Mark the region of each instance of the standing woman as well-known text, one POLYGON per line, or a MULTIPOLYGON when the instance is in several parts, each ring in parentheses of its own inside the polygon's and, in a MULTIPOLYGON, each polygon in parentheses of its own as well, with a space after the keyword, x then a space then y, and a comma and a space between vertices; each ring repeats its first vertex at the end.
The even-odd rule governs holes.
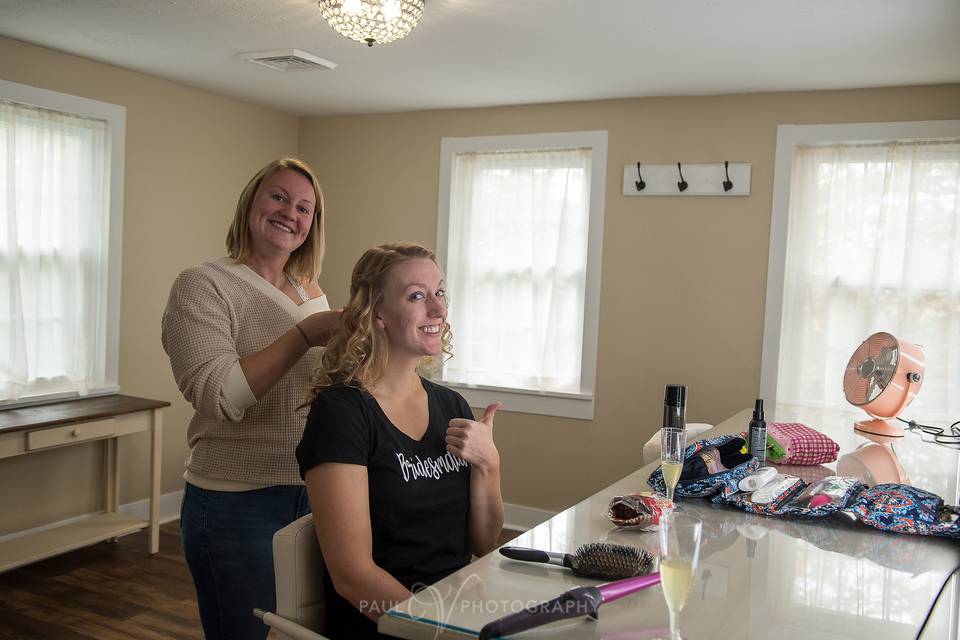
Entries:
POLYGON ((377 637, 375 621, 392 605, 409 597, 414 590, 443 578, 494 547, 503 523, 499 458, 492 436, 493 417, 500 404, 489 405, 481 421, 475 421, 467 402, 458 393, 419 376, 418 368, 437 364, 440 357, 451 354, 444 282, 433 253, 419 245, 389 244, 366 251, 352 273, 350 299, 342 315, 342 329, 330 341, 311 384, 312 405, 297 456, 306 481, 317 532, 328 573, 327 635, 336 640, 377 637))
POLYGON ((186 483, 180 522, 184 552, 195 584, 205 640, 265 639, 268 629, 251 614, 254 607, 275 608, 272 536, 277 530, 310 511, 294 455, 305 418, 296 411, 303 398, 303 390, 319 360, 318 346, 339 326, 339 311, 332 311, 317 282, 324 250, 324 216, 322 191, 312 170, 299 159, 287 158, 272 162, 260 170, 243 189, 226 240, 228 256, 183 271, 174 282, 162 320, 162 341, 179 388, 196 410, 188 428, 189 453, 184 476, 186 483))

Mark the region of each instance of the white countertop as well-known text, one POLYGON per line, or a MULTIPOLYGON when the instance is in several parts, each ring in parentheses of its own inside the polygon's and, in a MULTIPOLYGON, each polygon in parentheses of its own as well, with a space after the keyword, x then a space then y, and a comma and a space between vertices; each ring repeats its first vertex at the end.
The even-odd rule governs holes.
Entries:
MULTIPOLYGON (((740 638, 893 640, 917 637, 935 601, 937 610, 923 631, 922 638, 945 638, 956 631, 960 585, 952 573, 960 567, 960 541, 882 532, 838 517, 820 520, 759 516, 730 507, 715 506, 705 499, 681 500, 680 509, 704 520, 703 540, 693 593, 681 617, 681 631, 687 640, 740 638)), ((549 599, 574 586, 598 584, 557 567, 512 561, 494 551, 394 608, 380 620, 380 631, 409 639, 475 637, 484 624, 519 609, 549 599)), ((641 469, 511 541, 511 545, 570 553, 583 543, 601 541, 632 545, 658 552, 658 533, 617 530, 604 515, 611 496, 649 489, 645 482, 658 462, 641 469)), ((600 608, 599 620, 571 619, 519 634, 517 638, 635 640, 668 635, 668 611, 659 585, 600 608)), ((939 494, 950 504, 958 504, 959 452, 921 441, 918 434, 910 433, 893 446, 912 484, 939 494)), ((828 434, 841 445, 841 455, 869 442, 852 431, 852 422, 862 417, 855 412, 817 413, 779 406, 766 420, 801 421, 828 434)), ((716 427, 708 436, 745 431, 751 411, 744 410, 716 427)))

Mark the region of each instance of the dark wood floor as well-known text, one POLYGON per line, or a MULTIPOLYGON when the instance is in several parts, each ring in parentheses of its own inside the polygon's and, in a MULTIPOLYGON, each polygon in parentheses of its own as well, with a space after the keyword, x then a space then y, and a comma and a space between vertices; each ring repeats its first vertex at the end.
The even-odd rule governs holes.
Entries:
POLYGON ((147 554, 146 532, 142 532, 121 538, 115 543, 102 543, 17 569, 0 575, 0 599, 4 612, 0 632, 0 639, 101 640, 154 640, 169 639, 200 640, 202 636, 193 585, 181 551, 178 521, 161 526, 159 554, 147 554))
MULTIPOLYGON (((1 640, 200 640, 202 636, 193 585, 181 551, 178 521, 161 526, 159 553, 152 556, 147 553, 146 532, 123 537, 115 543, 103 543, 0 574, 1 640)), ((504 530, 500 538, 500 545, 516 536, 517 532, 504 530)))

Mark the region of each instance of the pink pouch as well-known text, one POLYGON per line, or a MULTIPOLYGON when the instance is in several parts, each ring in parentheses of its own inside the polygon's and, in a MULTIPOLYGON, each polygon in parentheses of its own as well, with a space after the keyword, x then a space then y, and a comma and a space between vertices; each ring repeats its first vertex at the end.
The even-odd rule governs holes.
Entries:
POLYGON ((772 462, 795 465, 816 465, 836 461, 839 449, 839 445, 826 435, 801 423, 767 423, 767 435, 778 443, 785 452, 784 457, 778 458, 768 455, 767 459, 772 462))

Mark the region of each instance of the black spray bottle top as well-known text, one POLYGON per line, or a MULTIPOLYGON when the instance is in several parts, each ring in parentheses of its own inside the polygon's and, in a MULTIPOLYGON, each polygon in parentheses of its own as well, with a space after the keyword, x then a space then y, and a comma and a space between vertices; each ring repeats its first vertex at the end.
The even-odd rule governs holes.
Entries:
POLYGON ((755 399, 755 406, 753 412, 753 420, 764 421, 764 409, 763 405, 764 403, 763 399, 755 399))
POLYGON ((675 384, 669 384, 665 386, 664 395, 663 428, 684 430, 687 398, 687 389, 685 385, 675 384))

